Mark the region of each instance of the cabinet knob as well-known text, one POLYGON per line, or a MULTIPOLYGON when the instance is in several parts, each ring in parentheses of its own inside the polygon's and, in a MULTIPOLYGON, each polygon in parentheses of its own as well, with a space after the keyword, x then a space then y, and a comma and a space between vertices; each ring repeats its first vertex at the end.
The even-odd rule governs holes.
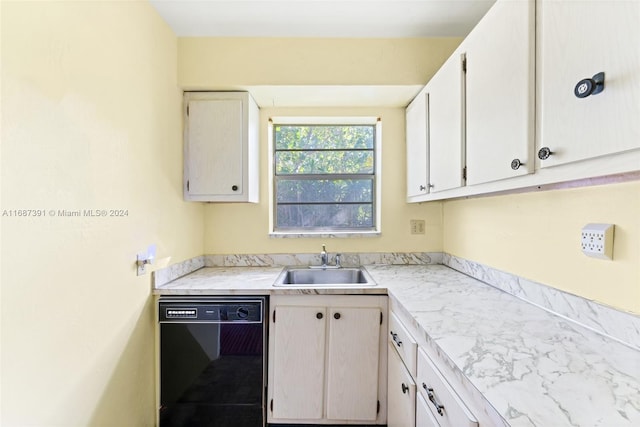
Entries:
POLYGON ((406 384, 402 383, 402 386, 401 384, 403 394, 405 394, 409 391, 409 387, 406 384))
POLYGON ((341 317, 340 313, 334 313, 334 319, 338 320, 338 319, 342 318, 341 317))
POLYGON ((424 191, 426 190, 426 186, 422 185, 420 185, 419 188, 420 191, 424 191))
POLYGON ((323 317, 323 313, 319 312, 316 314, 316 318, 318 319, 322 319, 323 317))
POLYGON ((231 188, 232 188, 232 191, 236 191, 238 190, 238 186, 237 185, 233 185, 231 188))
POLYGON ((604 71, 596 74, 591 78, 586 78, 579 81, 576 85, 574 89, 574 95, 579 98, 585 98, 591 95, 598 94, 604 90, 604 86, 605 76, 604 71))
POLYGON ((538 158, 541 160, 545 160, 549 158, 553 153, 548 147, 542 147, 538 152, 538 158))
POLYGON ((514 171, 515 170, 519 169, 519 167, 525 165, 518 159, 513 159, 511 163, 511 167, 514 171))

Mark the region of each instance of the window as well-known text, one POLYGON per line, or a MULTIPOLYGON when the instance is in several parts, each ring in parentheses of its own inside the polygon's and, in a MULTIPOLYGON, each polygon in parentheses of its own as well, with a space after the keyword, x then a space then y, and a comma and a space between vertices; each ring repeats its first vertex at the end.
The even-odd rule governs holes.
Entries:
POLYGON ((344 119, 339 123, 332 123, 316 118, 303 123, 299 119, 279 120, 272 125, 273 164, 273 230, 277 232, 371 232, 377 230, 378 213, 376 204, 377 186, 379 122, 374 119, 344 119))

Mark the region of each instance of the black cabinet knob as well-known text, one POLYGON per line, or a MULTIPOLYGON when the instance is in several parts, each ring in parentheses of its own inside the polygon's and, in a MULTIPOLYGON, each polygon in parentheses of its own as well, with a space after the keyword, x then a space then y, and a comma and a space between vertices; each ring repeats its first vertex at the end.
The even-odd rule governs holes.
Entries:
POLYGON ((549 158, 553 153, 548 147, 542 147, 538 152, 538 158, 541 160, 545 160, 549 158))
POLYGON ((518 159, 513 159, 511 163, 511 167, 514 171, 515 170, 519 169, 520 166, 525 165, 518 159))
POLYGON ((576 85, 574 89, 574 95, 579 98, 585 98, 591 95, 598 94, 604 90, 604 86, 605 76, 604 71, 596 74, 591 78, 586 78, 579 81, 576 85))
POLYGON ((316 314, 316 318, 318 319, 322 319, 323 317, 323 313, 319 312, 316 314))
POLYGON ((342 318, 341 317, 340 313, 334 313, 334 319, 338 320, 338 319, 342 318))
POLYGON ((405 394, 409 391, 409 387, 406 384, 402 383, 402 386, 401 384, 403 394, 405 394))
POLYGON ((238 190, 238 186, 237 185, 233 185, 232 187, 232 191, 236 191, 238 190))

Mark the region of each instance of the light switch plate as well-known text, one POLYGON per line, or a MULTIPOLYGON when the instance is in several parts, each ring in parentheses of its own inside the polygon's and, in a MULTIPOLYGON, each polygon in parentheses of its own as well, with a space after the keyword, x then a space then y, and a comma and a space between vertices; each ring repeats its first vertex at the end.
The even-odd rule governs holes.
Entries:
POLYGON ((413 219, 415 220, 410 220, 410 226, 411 234, 425 234, 425 221, 423 220, 417 220, 413 219))

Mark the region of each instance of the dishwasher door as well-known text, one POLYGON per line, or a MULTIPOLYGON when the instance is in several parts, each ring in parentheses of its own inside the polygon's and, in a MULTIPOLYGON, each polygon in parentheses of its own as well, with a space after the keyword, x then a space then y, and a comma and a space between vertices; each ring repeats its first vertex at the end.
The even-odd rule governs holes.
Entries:
POLYGON ((265 323, 266 297, 202 298, 164 298, 159 299, 159 350, 160 398, 159 427, 217 426, 234 427, 264 427, 266 418, 265 389, 265 344, 266 336, 265 323))

